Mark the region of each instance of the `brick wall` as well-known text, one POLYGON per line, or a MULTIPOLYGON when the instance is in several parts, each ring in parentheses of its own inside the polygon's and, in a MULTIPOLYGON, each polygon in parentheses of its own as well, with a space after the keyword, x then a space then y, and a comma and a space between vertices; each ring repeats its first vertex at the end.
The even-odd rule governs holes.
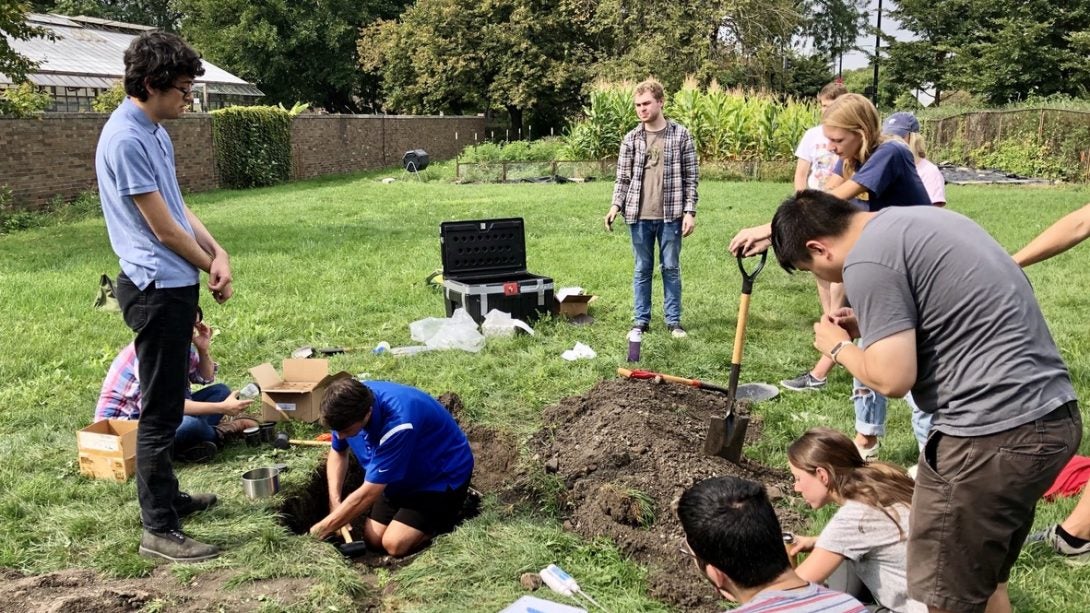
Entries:
MULTIPOLYGON (((452 117, 303 115, 294 120, 292 130, 293 177, 302 179, 399 165, 404 152, 411 149, 426 149, 433 160, 449 159, 457 155, 466 144, 473 142, 473 134, 484 132, 484 117, 452 117)), ((106 114, 48 114, 39 119, 0 119, 0 185, 11 188, 17 206, 21 208, 39 207, 56 197, 71 199, 82 192, 96 188, 94 157, 99 133, 107 118, 106 114)), ((210 115, 194 113, 165 124, 175 145, 178 180, 183 190, 193 192, 214 189, 220 185, 214 162, 210 115)))
POLYGON ((400 165, 400 160, 405 152, 412 149, 425 149, 433 161, 454 158, 467 144, 472 143, 475 132, 484 135, 484 117, 440 117, 341 115, 304 115, 296 118, 293 124, 292 144, 293 152, 293 177, 299 179, 400 165))

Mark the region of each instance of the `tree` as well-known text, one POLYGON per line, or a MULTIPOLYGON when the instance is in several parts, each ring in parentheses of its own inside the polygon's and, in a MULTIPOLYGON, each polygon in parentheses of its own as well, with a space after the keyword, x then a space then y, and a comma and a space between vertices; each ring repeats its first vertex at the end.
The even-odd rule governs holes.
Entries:
POLYGON ((185 15, 180 26, 184 36, 211 61, 258 85, 272 103, 293 104, 301 101, 315 104, 333 112, 355 112, 377 104, 378 77, 360 72, 356 43, 359 30, 378 18, 395 16, 408 0, 360 2, 356 0, 319 0, 312 2, 296 2, 292 0, 271 0, 257 3, 246 0, 176 0, 179 11, 185 15))
POLYGON ((800 34, 812 41, 814 50, 828 61, 833 62, 847 52, 855 48, 858 37, 868 24, 869 14, 865 9, 867 4, 866 0, 802 0, 801 12, 807 16, 800 29, 800 34))
POLYGON ((44 30, 31 25, 26 22, 26 15, 30 9, 30 5, 20 0, 0 0, 0 72, 8 77, 12 82, 17 84, 26 80, 26 75, 36 69, 36 64, 15 51, 8 36, 15 40, 28 40, 35 37, 47 36, 44 30))
POLYGON ((593 55, 585 43, 589 4, 582 0, 562 0, 545 6, 533 0, 495 0, 483 3, 469 0, 419 0, 395 21, 383 21, 365 30, 358 42, 363 68, 382 71, 386 107, 411 113, 464 112, 504 109, 510 118, 512 131, 525 127, 524 116, 529 113, 539 134, 576 107, 593 55))
POLYGON ((34 12, 55 13, 70 16, 83 16, 96 17, 136 24, 152 26, 167 31, 177 31, 179 22, 182 15, 172 0, 35 0, 32 4, 34 12))
POLYGON ((1090 40, 1090 5, 1084 2, 1053 2, 1046 0, 1030 0, 1014 3, 998 3, 991 0, 900 0, 892 13, 906 29, 916 34, 919 40, 911 42, 892 42, 890 46, 890 74, 895 81, 908 88, 934 85, 938 95, 951 88, 963 88, 994 105, 1037 95, 1066 94, 1080 96, 1090 90, 1090 66, 1085 62, 1090 40))

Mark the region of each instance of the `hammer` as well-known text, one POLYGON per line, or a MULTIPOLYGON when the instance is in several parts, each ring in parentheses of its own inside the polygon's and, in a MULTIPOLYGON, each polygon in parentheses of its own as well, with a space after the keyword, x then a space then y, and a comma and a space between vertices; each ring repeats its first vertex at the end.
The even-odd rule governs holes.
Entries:
POLYGON ((276 449, 287 449, 292 445, 300 446, 323 447, 328 447, 332 444, 329 442, 308 440, 290 439, 288 433, 280 432, 276 437, 272 444, 276 449))
POLYGON ((341 527, 339 531, 345 542, 336 546, 340 553, 346 557, 353 558, 362 555, 367 552, 367 545, 365 541, 354 541, 349 533, 350 528, 346 525, 341 527))

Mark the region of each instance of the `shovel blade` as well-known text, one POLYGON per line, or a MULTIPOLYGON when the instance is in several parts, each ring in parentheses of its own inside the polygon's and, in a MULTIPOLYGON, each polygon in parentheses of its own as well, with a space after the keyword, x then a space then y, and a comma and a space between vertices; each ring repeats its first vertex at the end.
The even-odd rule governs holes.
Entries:
POLYGON ((316 352, 313 347, 301 347, 291 352, 291 358, 296 359, 306 359, 314 356, 316 352))
POLYGON ((704 452, 707 455, 717 456, 738 464, 742 457, 742 451, 750 417, 731 414, 722 418, 713 416, 709 419, 708 430, 705 441, 704 452))

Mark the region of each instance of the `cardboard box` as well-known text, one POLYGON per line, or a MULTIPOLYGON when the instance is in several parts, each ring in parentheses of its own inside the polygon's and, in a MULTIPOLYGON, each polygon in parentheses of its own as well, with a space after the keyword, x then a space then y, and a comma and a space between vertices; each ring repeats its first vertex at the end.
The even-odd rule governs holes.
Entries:
POLYGON ((351 376, 347 371, 328 375, 328 360, 320 359, 284 359, 282 365, 282 376, 278 375, 274 367, 268 362, 250 369, 251 374, 262 392, 262 418, 266 421, 292 421, 317 422, 320 417, 320 406, 327 386, 333 381, 351 376))
POLYGON ((587 294, 568 294, 556 296, 557 308, 556 312, 560 315, 567 318, 573 318, 588 313, 589 303, 596 299, 598 296, 587 294))
POLYGON ((111 419, 97 422, 77 432, 77 442, 80 470, 81 474, 94 478, 124 482, 135 473, 136 455, 136 439, 139 422, 134 420, 119 420, 111 419))

